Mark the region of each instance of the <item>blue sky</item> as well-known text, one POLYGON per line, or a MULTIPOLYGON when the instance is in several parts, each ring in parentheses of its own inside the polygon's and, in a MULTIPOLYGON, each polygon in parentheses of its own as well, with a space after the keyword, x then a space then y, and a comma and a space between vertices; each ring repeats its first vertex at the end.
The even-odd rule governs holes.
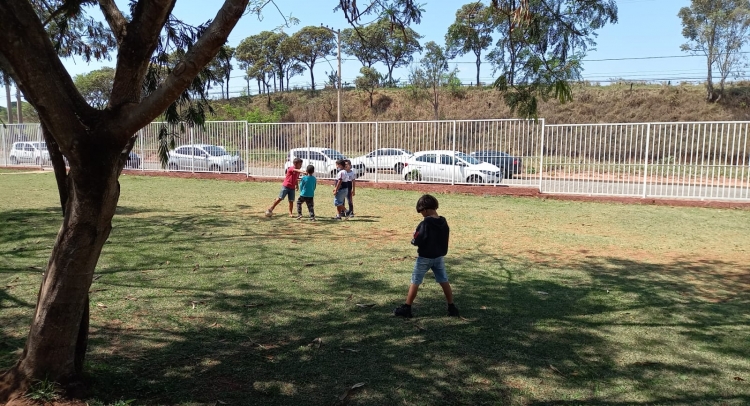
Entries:
MULTIPOLYGON (((614 78, 622 78, 630 80, 669 81, 675 82, 682 81, 701 82, 705 76, 705 58, 689 56, 678 49, 685 41, 681 34, 681 25, 677 14, 680 8, 690 4, 690 0, 618 0, 619 22, 599 30, 596 49, 589 51, 583 65, 585 80, 604 83, 614 78)), ((243 39, 264 30, 282 29, 290 34, 304 26, 324 24, 335 29, 349 27, 342 13, 332 11, 338 0, 295 1, 291 0, 276 0, 277 9, 272 4, 266 7, 261 20, 251 14, 242 18, 228 39, 228 45, 235 46, 243 39), (299 18, 299 24, 285 27, 282 14, 299 18)), ((424 37, 421 42, 434 41, 442 45, 447 28, 455 20, 455 11, 463 4, 470 1, 424 0, 422 24, 412 27, 424 37)), ((218 0, 177 0, 175 15, 189 23, 198 24, 212 18, 222 2, 218 0)), ((459 70, 459 78, 468 83, 476 80, 476 72, 473 55, 453 60, 450 67, 456 66, 459 70)), ((63 61, 72 77, 104 66, 114 66, 114 61, 104 61, 87 64, 78 59, 63 61)), ((351 83, 358 74, 360 62, 344 54, 342 81, 351 83)), ((319 61, 315 68, 316 83, 321 84, 325 79, 325 72, 335 70, 336 60, 335 56, 326 61, 319 61)), ((230 81, 230 91, 234 97, 247 86, 242 72, 235 68, 230 81)), ((309 71, 291 79, 291 86, 310 86, 309 71)), ((482 65, 480 77, 483 82, 489 82, 493 80, 491 64, 487 63, 482 65)), ((407 79, 407 68, 403 68, 394 73, 395 78, 407 79)), ((127 0, 116 0, 122 9, 126 10, 127 0)), ((0 105, 5 106, 4 88, 0 96, 0 105)), ((99 15, 98 10, 91 8, 92 15, 99 15)), ((382 72, 386 71, 383 66, 376 66, 382 72)), ((251 90, 258 87, 251 83, 251 90)))

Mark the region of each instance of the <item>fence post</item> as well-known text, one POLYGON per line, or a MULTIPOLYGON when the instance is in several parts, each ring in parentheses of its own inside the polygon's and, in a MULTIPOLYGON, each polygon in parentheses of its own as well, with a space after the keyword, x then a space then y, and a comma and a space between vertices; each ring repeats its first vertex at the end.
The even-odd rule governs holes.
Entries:
POLYGON ((37 124, 37 134, 39 149, 39 166, 40 170, 43 170, 45 162, 41 147, 42 139, 43 139, 41 129, 41 124, 37 124))
POLYGON ((453 136, 452 145, 452 164, 453 162, 452 168, 451 185, 455 185, 456 161, 456 153, 455 155, 456 147, 456 122, 454 119, 452 122, 452 138, 453 136))
POLYGON ((143 134, 143 130, 141 127, 138 132, 138 138, 140 149, 140 157, 141 157, 140 161, 141 171, 145 171, 145 158, 144 149, 143 144, 144 146, 143 134))
POLYGON ((647 190, 648 168, 648 159, 650 143, 650 133, 651 123, 647 123, 646 144, 645 149, 644 164, 643 187, 643 192, 642 197, 645 198, 647 197, 647 190))
POLYGON ((195 173, 195 149, 193 145, 194 145, 194 130, 193 126, 189 126, 191 127, 188 127, 190 142, 192 154, 191 152, 191 173, 195 173))
POLYGON ((246 178, 250 177, 249 176, 249 151, 250 147, 249 142, 249 123, 246 121, 244 121, 245 137, 245 170, 246 178))
POLYGON ((8 166, 8 156, 9 154, 8 149, 6 145, 5 132, 5 126, 0 126, 0 142, 1 142, 0 146, 2 147, 3 153, 3 166, 8 166))
POLYGON ((543 164, 544 150, 544 146, 546 127, 544 118, 542 118, 541 121, 540 139, 539 162, 539 193, 543 193, 543 164))
POLYGON ((375 143, 374 143, 375 161, 376 162, 374 170, 375 178, 375 183, 378 183, 378 175, 377 162, 379 161, 378 154, 379 142, 379 138, 378 140, 379 135, 378 131, 379 127, 377 120, 375 123, 375 143))

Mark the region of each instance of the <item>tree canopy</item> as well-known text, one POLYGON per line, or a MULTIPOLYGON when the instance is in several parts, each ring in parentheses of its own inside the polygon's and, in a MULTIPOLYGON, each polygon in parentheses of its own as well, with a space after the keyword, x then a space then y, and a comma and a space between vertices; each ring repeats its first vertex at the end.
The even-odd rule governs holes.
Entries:
POLYGON ((109 67, 105 67, 83 74, 78 75, 74 78, 75 86, 90 105, 98 109, 103 109, 108 103, 111 96, 111 91, 114 81, 115 72, 113 68, 109 67))
POLYGON ((492 44, 492 34, 497 25, 491 8, 487 7, 482 2, 474 2, 463 5, 456 13, 455 22, 449 26, 448 31, 445 37, 447 54, 449 58, 453 59, 457 55, 463 55, 471 52, 476 56, 476 83, 478 87, 480 83, 480 76, 481 58, 483 51, 489 48, 492 44))

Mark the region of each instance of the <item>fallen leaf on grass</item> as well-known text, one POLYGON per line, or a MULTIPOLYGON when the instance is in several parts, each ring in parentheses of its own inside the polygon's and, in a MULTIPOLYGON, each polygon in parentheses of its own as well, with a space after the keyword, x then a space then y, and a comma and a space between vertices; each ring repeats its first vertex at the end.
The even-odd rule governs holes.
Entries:
POLYGON ((96 306, 100 308, 107 308, 107 306, 101 303, 97 303, 97 305, 96 306))
POLYGON ((553 371, 563 376, 565 375, 559 370, 555 367, 553 365, 549 364, 549 368, 553 371))
POLYGON ((131 295, 129 295, 125 297, 125 300, 136 301, 139 299, 131 295))
POLYGON ((37 270, 42 270, 42 268, 37 266, 30 266, 27 268, 37 270))
POLYGON ((481 306, 480 309, 483 310, 487 310, 487 307, 485 306, 481 306))
POLYGON ((359 350, 354 349, 350 348, 346 348, 342 347, 341 349, 340 347, 340 351, 345 352, 343 351, 354 352, 359 352, 359 350))
POLYGON ((371 308, 375 306, 376 305, 375 303, 371 304, 361 304, 359 303, 355 305, 362 308, 371 308))
POLYGON ((363 265, 363 262, 359 262, 358 265, 363 265))
POLYGON ((225 405, 229 403, 219 400, 217 400, 217 404, 225 405))
POLYGON ((347 403, 348 403, 348 399, 353 395, 355 390, 364 386, 365 386, 365 382, 361 382, 355 384, 346 390, 339 398, 339 405, 343 405, 347 403))
POLYGON ((322 338, 316 338, 309 344, 307 345, 310 347, 314 347, 318 349, 322 346, 322 338))
POLYGON ((549 293, 542 291, 538 291, 535 293, 542 295, 548 295, 549 293))
POLYGON ((746 380, 738 376, 735 376, 733 379, 736 381, 741 382, 746 380))
POLYGON ((263 304, 261 303, 252 303, 250 304, 246 304, 242 306, 244 307, 251 308, 263 306, 263 304))
POLYGON ((313 263, 307 263, 303 265, 306 267, 310 267, 316 265, 313 263))

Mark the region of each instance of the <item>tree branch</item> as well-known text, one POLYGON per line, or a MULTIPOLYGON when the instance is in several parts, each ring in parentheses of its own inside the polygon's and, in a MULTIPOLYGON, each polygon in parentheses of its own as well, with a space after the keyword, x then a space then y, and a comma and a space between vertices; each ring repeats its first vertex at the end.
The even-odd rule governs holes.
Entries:
POLYGON ((160 33, 170 15, 175 4, 176 0, 139 0, 135 7, 132 21, 125 27, 125 35, 122 40, 118 53, 115 79, 109 106, 118 107, 127 103, 136 103, 140 101, 142 90, 142 84, 153 53, 157 45, 160 33))
POLYGON ((183 61, 179 63, 159 88, 128 112, 123 111, 120 115, 125 126, 134 132, 146 125, 165 110, 188 86, 201 69, 213 59, 242 15, 248 3, 248 0, 226 0, 203 35, 187 53, 183 61))
POLYGON ((86 130, 85 117, 90 117, 97 112, 89 106, 77 90, 71 78, 59 58, 40 20, 29 2, 25 1, 0 1, 0 26, 4 28, 0 32, 0 65, 10 67, 14 77, 24 90, 25 96, 38 111, 41 120, 47 124, 50 131, 64 150, 70 147, 74 138, 86 130), (34 83, 43 85, 23 87, 23 83, 34 83), (78 117, 78 120, 71 120, 70 117, 78 117))
POLYGON ((127 26, 127 21, 113 0, 98 0, 100 8, 117 41, 118 45, 120 45, 125 37, 127 32, 126 28, 127 26))

